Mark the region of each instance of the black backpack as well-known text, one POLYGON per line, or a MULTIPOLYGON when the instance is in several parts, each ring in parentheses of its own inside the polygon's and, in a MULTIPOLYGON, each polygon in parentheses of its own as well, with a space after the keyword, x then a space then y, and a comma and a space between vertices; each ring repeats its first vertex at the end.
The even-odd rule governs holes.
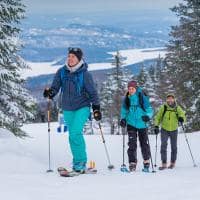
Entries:
POLYGON ((178 105, 176 106, 174 111, 168 110, 167 110, 167 106, 168 105, 164 104, 164 110, 162 114, 161 121, 162 121, 166 112, 167 111, 175 112, 177 117, 178 120, 178 116, 177 109, 178 105))
MULTIPOLYGON (((140 106, 145 113, 146 109, 145 111, 144 101, 144 96, 148 97, 146 96, 148 96, 147 93, 142 90, 143 91, 141 91, 138 93, 139 103, 140 106)), ((128 111, 130 107, 130 100, 128 96, 130 94, 127 92, 125 97, 125 101, 124 99, 126 108, 128 111)))

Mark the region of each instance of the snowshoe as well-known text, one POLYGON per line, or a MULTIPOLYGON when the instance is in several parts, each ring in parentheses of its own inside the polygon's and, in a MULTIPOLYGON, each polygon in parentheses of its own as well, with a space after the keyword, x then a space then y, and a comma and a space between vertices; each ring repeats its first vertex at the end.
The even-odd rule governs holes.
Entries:
POLYGON ((72 177, 77 176, 81 174, 84 174, 86 172, 84 171, 78 171, 80 172, 76 171, 72 170, 73 171, 63 170, 65 171, 61 171, 59 172, 60 176, 65 177, 72 177))
POLYGON ((167 168, 167 164, 163 163, 162 166, 161 166, 157 169, 162 170, 168 169, 167 168))
POLYGON ((127 172, 128 174, 129 171, 124 163, 123 165, 121 165, 120 171, 123 172, 127 172))
POLYGON ((95 174, 97 173, 97 169, 93 169, 89 168, 84 170, 67 170, 67 169, 63 167, 59 167, 57 170, 60 175, 60 176, 65 177, 72 177, 77 176, 83 174, 95 174))

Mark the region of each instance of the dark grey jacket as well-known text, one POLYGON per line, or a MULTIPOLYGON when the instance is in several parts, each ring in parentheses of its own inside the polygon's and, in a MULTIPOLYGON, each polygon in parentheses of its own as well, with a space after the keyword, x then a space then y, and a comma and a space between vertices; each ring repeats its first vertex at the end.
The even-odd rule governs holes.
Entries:
POLYGON ((85 62, 78 70, 72 73, 68 70, 66 66, 62 67, 57 71, 50 89, 54 90, 53 91, 53 96, 55 96, 59 91, 62 87, 61 108, 64 110, 68 110, 70 111, 79 109, 86 106, 90 107, 92 103, 92 105, 98 105, 100 104, 96 88, 93 79, 91 75, 87 70, 88 66, 85 62), (78 83, 77 82, 77 78, 78 73, 83 73, 83 83, 80 92, 77 92, 78 83), (64 72, 64 78, 63 75, 63 70, 64 72))

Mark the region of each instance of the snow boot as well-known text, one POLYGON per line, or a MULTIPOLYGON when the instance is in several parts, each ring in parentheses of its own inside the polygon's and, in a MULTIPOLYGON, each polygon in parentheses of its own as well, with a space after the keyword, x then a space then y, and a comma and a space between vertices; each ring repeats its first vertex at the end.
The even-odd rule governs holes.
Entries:
POLYGON ((166 163, 162 163, 162 164, 159 168, 159 170, 162 170, 167 169, 167 164, 166 163))
POLYGON ((148 163, 143 163, 144 165, 144 167, 142 171, 145 172, 149 172, 150 163, 146 162, 148 163))
POLYGON ((132 172, 136 170, 136 166, 137 164, 133 162, 129 163, 129 171, 132 172))
POLYGON ((175 162, 171 162, 169 166, 168 165, 168 169, 171 169, 175 168, 175 162))
POLYGON ((82 174, 85 173, 86 167, 86 162, 77 162, 73 164, 73 169, 74 171, 82 174))

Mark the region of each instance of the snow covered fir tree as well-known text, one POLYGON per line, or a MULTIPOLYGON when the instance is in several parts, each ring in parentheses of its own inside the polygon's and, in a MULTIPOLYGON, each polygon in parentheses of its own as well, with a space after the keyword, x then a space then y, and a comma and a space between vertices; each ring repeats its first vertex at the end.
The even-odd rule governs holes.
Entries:
POLYGON ((9 130, 16 135, 21 136, 26 134, 19 128, 23 123, 29 119, 33 118, 33 113, 34 102, 32 97, 31 97, 26 89, 24 89, 24 82, 20 75, 20 70, 27 67, 25 63, 18 53, 22 45, 19 39, 20 28, 19 27, 20 22, 24 17, 25 7, 20 0, 1 0, 0 5, 0 89, 0 126, 9 130))
POLYGON ((120 113, 122 98, 125 94, 125 92, 127 89, 127 82, 131 80, 132 76, 133 75, 129 72, 123 67, 122 68, 124 58, 119 54, 121 53, 117 51, 117 52, 114 56, 113 61, 113 65, 116 66, 112 69, 111 73, 108 74, 107 79, 102 85, 101 89, 100 94, 101 101, 103 114, 104 114, 107 121, 110 126, 111 134, 117 133, 118 135, 120 132, 119 122, 120 120, 120 113))
POLYGON ((186 109, 187 117, 187 129, 191 131, 198 130, 200 129, 200 0, 184 0, 184 2, 172 8, 172 10, 179 18, 179 25, 173 26, 170 34, 171 38, 169 42, 168 48, 168 52, 166 56, 167 71, 168 75, 167 78, 173 85, 178 102, 186 109))

